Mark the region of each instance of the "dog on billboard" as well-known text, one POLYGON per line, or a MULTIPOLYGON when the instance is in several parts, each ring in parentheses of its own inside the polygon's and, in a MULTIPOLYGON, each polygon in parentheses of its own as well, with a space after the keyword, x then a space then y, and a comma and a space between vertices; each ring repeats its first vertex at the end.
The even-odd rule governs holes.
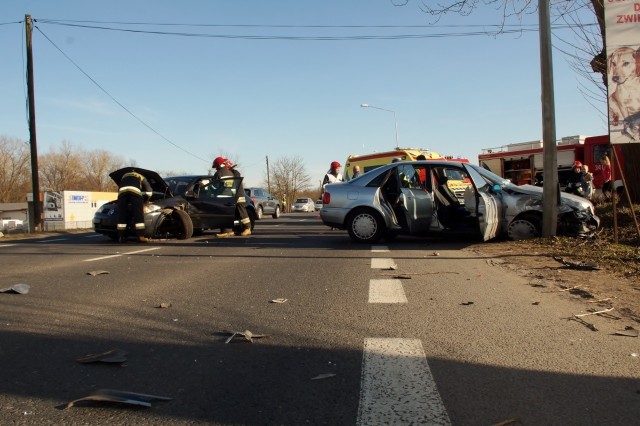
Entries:
POLYGON ((636 113, 640 112, 640 78, 638 75, 640 60, 640 51, 630 47, 619 47, 608 57, 608 72, 611 82, 615 84, 615 90, 610 89, 609 102, 610 116, 615 124, 636 113))

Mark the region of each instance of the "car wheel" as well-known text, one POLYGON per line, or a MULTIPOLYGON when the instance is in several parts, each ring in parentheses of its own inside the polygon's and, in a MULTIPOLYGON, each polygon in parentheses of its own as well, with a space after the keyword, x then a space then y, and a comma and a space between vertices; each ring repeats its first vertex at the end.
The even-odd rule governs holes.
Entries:
POLYGON ((190 217, 185 211, 176 209, 172 213, 172 218, 174 225, 174 233, 177 239, 182 240, 187 239, 192 237, 193 233, 193 224, 190 217))
POLYGON ((361 243, 372 243, 378 241, 385 232, 385 226, 383 221, 379 214, 373 210, 369 209, 358 209, 349 214, 347 221, 347 230, 352 239, 361 243))
POLYGON ((278 204, 275 208, 275 210, 272 216, 274 219, 278 219, 280 216, 280 207, 278 204))
POLYGON ((541 220, 539 216, 530 213, 528 214, 524 214, 517 217, 508 225, 507 234, 511 240, 525 240, 535 238, 541 236, 541 220))
POLYGON ((260 220, 263 218, 263 210, 262 206, 258 206, 257 209, 256 213, 256 217, 259 221, 260 220))

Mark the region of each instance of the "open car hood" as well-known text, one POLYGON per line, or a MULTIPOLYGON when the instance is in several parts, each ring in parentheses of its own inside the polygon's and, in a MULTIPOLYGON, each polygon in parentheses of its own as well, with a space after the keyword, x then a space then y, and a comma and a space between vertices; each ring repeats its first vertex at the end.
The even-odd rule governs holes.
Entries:
POLYGON ((144 176, 149 182, 152 188, 153 192, 156 192, 165 194, 169 194, 167 183, 159 176, 157 172, 144 169, 137 167, 130 167, 125 167, 115 171, 109 174, 113 181, 118 185, 123 175, 131 171, 135 171, 140 174, 144 176))

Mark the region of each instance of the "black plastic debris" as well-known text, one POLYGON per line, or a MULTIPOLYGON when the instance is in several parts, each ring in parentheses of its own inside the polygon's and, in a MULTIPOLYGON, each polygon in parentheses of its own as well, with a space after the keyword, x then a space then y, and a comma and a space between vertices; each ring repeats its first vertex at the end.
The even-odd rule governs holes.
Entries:
POLYGON ((95 276, 105 274, 109 274, 109 272, 105 270, 99 270, 97 271, 93 271, 87 272, 87 275, 95 276))
POLYGON ((113 363, 122 363, 127 361, 127 357, 128 353, 126 351, 116 348, 104 352, 93 354, 89 354, 76 359, 77 362, 82 363, 92 363, 96 362, 113 363))
POLYGON ((29 292, 30 286, 31 285, 25 284, 16 284, 6 288, 0 289, 0 293, 9 293, 22 294, 26 294, 29 292))
POLYGON ((99 389, 87 396, 72 401, 57 408, 68 409, 74 406, 79 402, 89 401, 92 402, 105 402, 118 403, 137 406, 151 407, 151 401, 168 401, 173 399, 170 397, 152 395, 112 389, 99 389))
POLYGON ((639 337, 640 335, 640 331, 630 326, 626 326, 624 330, 619 330, 614 333, 616 335, 631 337, 639 337))
POLYGON ((475 303, 472 301, 467 301, 469 302, 464 302, 459 305, 467 306, 472 305, 475 303))

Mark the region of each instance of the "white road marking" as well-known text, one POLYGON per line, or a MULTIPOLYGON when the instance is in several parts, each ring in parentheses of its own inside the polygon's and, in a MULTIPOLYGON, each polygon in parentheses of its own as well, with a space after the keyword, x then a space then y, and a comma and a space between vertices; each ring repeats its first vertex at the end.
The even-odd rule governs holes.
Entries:
POLYGON ((88 262, 107 259, 112 258, 124 256, 134 254, 150 251, 159 249, 162 247, 152 247, 154 248, 149 248, 135 251, 126 253, 123 253, 112 255, 89 259, 85 259, 84 261, 88 262))
POLYGON ((408 301, 403 288, 401 280, 395 279, 371 279, 369 287, 369 303, 385 303, 389 304, 394 303, 408 303, 408 301))
POLYGON ((441 425, 452 425, 428 365, 421 341, 417 339, 383 338, 365 338, 364 345, 360 400, 356 426, 390 424, 397 425, 412 424, 441 425))
POLYGON ((371 268, 374 269, 395 269, 396 265, 393 259, 389 258, 372 258, 371 261, 371 268))
POLYGON ((83 236, 86 238, 90 238, 101 237, 104 235, 100 234, 94 234, 92 235, 83 236))
POLYGON ((371 251, 373 253, 379 253, 390 252, 388 246, 372 246, 371 251))
POLYGON ((18 244, 0 244, 0 248, 5 247, 15 246, 18 244))
POLYGON ((40 243, 46 243, 50 242, 65 241, 69 239, 67 238, 60 238, 56 239, 50 239, 39 241, 37 242, 40 243))

